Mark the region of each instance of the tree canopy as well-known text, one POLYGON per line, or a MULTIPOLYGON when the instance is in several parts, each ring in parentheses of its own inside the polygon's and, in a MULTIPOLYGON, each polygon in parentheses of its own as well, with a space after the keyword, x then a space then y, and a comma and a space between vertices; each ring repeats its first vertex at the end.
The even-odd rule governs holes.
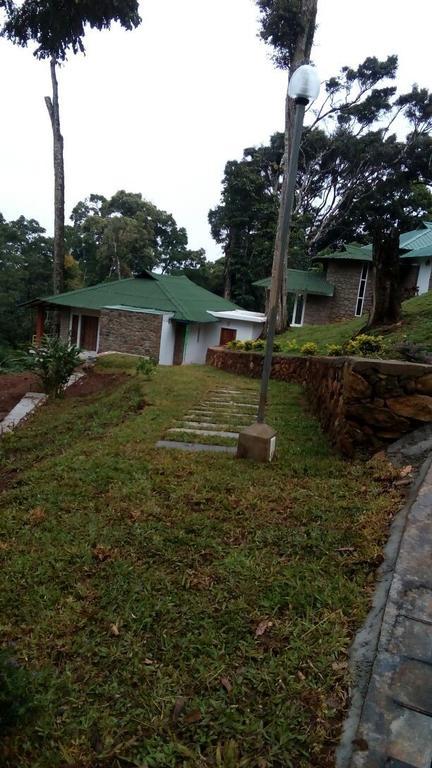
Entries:
POLYGON ((294 62, 299 39, 304 36, 304 49, 308 58, 310 53, 315 29, 316 9, 316 1, 310 0, 256 0, 260 13, 260 36, 267 43, 273 47, 274 51, 273 57, 276 64, 282 68, 290 68, 294 62))
POLYGON ((141 21, 138 10, 139 6, 138 0, 76 0, 72 2, 65 0, 25 0, 19 4, 9 0, 2 0, 7 13, 7 18, 1 34, 20 46, 27 46, 31 41, 36 43, 34 54, 39 59, 51 58, 60 61, 65 61, 69 49, 76 53, 85 51, 84 38, 86 25, 100 30, 109 28, 114 20, 126 29, 130 30, 138 26, 141 21))
POLYGON ((177 226, 174 217, 143 198, 141 194, 120 190, 109 199, 97 194, 91 194, 88 199, 79 202, 73 210, 71 217, 74 226, 67 228, 66 237, 67 245, 79 263, 87 284, 93 284, 104 280, 125 277, 133 273, 159 268, 163 272, 170 273, 198 269, 205 261, 204 250, 194 251, 188 248, 188 240, 185 228, 177 226))
POLYGON ((19 307, 20 304, 37 296, 49 293, 51 289, 52 255, 52 239, 45 236, 45 231, 36 220, 21 216, 16 220, 8 222, 0 213, 0 346, 14 346, 30 339, 31 333, 31 318, 29 312, 19 307))
MULTIPOLYGON (((432 182, 432 98, 426 89, 415 86, 409 93, 397 94, 394 82, 397 72, 397 57, 391 56, 382 61, 370 56, 356 68, 345 67, 325 84, 324 97, 316 110, 309 113, 308 125, 303 136, 297 183, 297 192, 290 250, 290 267, 307 268, 312 257, 321 250, 339 248, 344 241, 371 242, 378 220, 406 230, 415 227, 420 218, 432 213, 432 197, 430 189, 432 182), (404 139, 400 138, 402 125, 408 132, 404 139), (399 120, 399 136, 392 131, 399 120)), ((220 203, 209 215, 213 237, 224 249, 227 279, 231 284, 233 299, 251 306, 254 290, 250 283, 270 274, 282 177, 283 133, 272 136, 268 146, 245 149, 242 160, 227 162, 220 203)))

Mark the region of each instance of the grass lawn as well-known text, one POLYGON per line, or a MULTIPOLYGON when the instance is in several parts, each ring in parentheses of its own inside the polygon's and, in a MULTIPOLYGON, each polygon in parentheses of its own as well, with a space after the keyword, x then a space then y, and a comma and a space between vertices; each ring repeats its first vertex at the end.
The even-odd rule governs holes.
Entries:
MULTIPOLYGON (((393 332, 385 335, 385 341, 388 348, 388 356, 392 356, 395 345, 405 341, 425 346, 427 350, 432 351, 432 293, 428 293, 421 296, 410 299, 403 303, 402 325, 393 332)), ((347 341, 365 324, 367 317, 366 317, 319 326, 304 326, 300 328, 291 328, 286 332, 278 337, 278 341, 284 346, 288 342, 296 341, 299 347, 310 340, 318 345, 320 352, 325 353, 328 344, 342 344, 347 341)))
MULTIPOLYGON (((174 422, 213 387, 226 383, 248 388, 256 384, 207 367, 160 368, 150 383, 133 375, 102 393, 73 398, 43 407, 25 427, 1 441, 3 490, 0 496, 0 620, 3 646, 13 655, 24 690, 23 701, 34 705, 27 720, 10 730, 0 746, 0 764, 6 768, 105 768, 140 767, 307 768, 334 765, 333 752, 347 700, 347 648, 366 612, 389 521, 401 502, 386 476, 361 462, 346 462, 332 452, 297 387, 272 381, 269 421, 278 431, 278 455, 274 465, 256 465, 227 455, 157 450, 153 445, 174 422)), ((105 359, 99 370, 121 370, 131 362, 105 359)))

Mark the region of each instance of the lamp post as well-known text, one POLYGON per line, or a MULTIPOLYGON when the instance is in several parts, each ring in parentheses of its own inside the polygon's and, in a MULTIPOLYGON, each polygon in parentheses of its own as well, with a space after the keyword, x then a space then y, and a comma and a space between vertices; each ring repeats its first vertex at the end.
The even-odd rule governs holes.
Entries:
POLYGON ((284 264, 284 256, 288 248, 297 174, 299 153, 306 105, 316 99, 319 93, 320 85, 318 74, 314 67, 308 64, 300 66, 293 74, 288 85, 288 94, 294 101, 296 106, 287 181, 286 194, 281 204, 283 206, 280 225, 280 240, 276 239, 267 323, 267 340, 262 372, 259 404, 256 423, 242 431, 239 436, 237 456, 262 461, 271 461, 274 453, 276 439, 274 430, 264 423, 271 370, 278 304, 284 264))

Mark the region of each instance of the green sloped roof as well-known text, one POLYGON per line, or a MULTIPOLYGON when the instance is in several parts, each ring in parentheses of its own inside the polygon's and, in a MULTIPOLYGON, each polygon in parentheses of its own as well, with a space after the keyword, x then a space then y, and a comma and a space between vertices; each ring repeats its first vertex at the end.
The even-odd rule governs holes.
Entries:
POLYGON ((344 261, 359 261, 372 262, 372 245, 361 245, 354 243, 343 245, 343 250, 325 254, 319 254, 313 258, 313 261, 341 260, 344 261))
MULTIPOLYGON (((419 250, 423 248, 428 248, 432 250, 432 222, 427 221, 423 221, 421 228, 401 234, 400 239, 400 249, 409 252, 401 254, 401 258, 418 258, 432 255, 425 252, 420 254, 419 250)), ((324 254, 319 254, 313 258, 313 261, 336 260, 365 261, 372 262, 372 244, 362 246, 356 243, 344 244, 340 251, 324 254)))
POLYGON ((432 241, 431 244, 408 251, 402 254, 400 258, 405 260, 406 259, 418 259, 423 258, 432 257, 432 241))
MULTIPOLYGON (((307 271, 292 269, 287 269, 287 289, 288 293, 296 293, 300 292, 331 297, 334 295, 334 286, 327 282, 323 276, 319 273, 314 271, 307 271)), ((271 277, 257 281, 252 284, 259 287, 269 288, 271 283, 271 277)))
POLYGON ((400 237, 400 247, 403 249, 416 250, 428 246, 432 246, 432 222, 422 221, 423 228, 404 233, 400 237))
POLYGON ((90 287, 67 292, 62 294, 41 298, 40 301, 57 305, 97 310, 111 306, 151 310, 174 313, 174 318, 181 321, 202 323, 217 322, 217 319, 208 314, 207 310, 214 311, 224 311, 238 308, 235 304, 200 287, 184 276, 161 275, 154 273, 143 273, 141 276, 98 284, 90 287))

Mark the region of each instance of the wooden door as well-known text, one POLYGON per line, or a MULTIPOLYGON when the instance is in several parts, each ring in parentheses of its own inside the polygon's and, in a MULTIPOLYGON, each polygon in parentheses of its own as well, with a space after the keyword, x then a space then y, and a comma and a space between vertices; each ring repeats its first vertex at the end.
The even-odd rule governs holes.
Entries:
POLYGON ((235 340, 236 338, 237 331, 235 329, 227 328, 221 328, 220 335, 220 340, 219 344, 220 346, 224 346, 229 342, 235 340))
POLYGON ((185 338, 186 330, 186 325, 181 323, 176 322, 175 329, 175 337, 173 359, 173 365, 180 365, 183 363, 184 347, 185 338))
POLYGON ((71 344, 73 345, 77 345, 78 339, 79 316, 75 314, 72 315, 71 336, 71 344))
POLYGON ((83 350, 90 351, 96 351, 97 346, 98 326, 98 317, 93 316, 81 315, 81 337, 80 346, 83 350))

